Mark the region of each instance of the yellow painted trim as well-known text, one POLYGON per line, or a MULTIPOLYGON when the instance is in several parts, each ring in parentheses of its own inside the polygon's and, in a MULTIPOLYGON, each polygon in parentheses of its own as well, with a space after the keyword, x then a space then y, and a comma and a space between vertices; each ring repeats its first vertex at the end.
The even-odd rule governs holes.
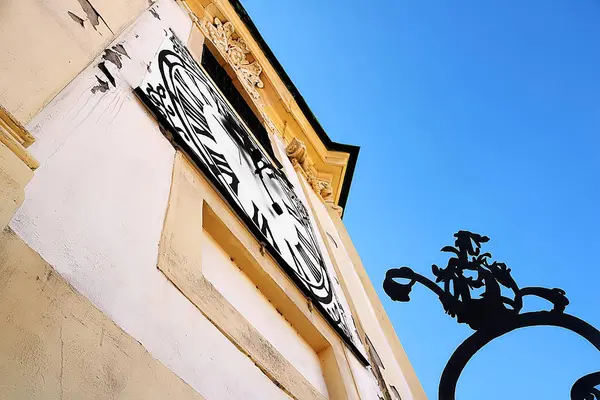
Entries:
POLYGON ((33 170, 39 167, 39 163, 34 157, 30 155, 26 148, 33 143, 35 139, 29 133, 7 110, 0 106, 0 142, 6 146, 30 168, 33 170))
POLYGON ((201 271, 186 270, 181 264, 176 266, 159 263, 159 268, 165 275, 203 314, 208 319, 243 353, 250 358, 259 369, 287 394, 296 399, 310 399, 321 400, 325 399, 295 367, 272 346, 220 293, 208 280, 201 276, 201 271))
POLYGON ((313 310, 308 300, 270 256, 263 252, 261 245, 252 235, 215 190, 182 152, 178 151, 175 160, 170 198, 159 248, 158 267, 173 284, 241 351, 245 354, 277 385, 289 395, 298 399, 323 399, 323 397, 290 362, 285 359, 202 275, 202 258, 200 242, 204 229, 219 242, 236 263, 319 356, 330 399, 359 399, 349 365, 343 356, 345 348, 338 336, 320 314, 313 310))

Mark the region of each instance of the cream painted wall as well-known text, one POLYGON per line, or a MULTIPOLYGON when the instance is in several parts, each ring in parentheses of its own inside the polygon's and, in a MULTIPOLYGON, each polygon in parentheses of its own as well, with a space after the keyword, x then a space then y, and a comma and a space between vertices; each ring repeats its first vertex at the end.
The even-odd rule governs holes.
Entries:
POLYGON ((381 392, 375 379, 369 367, 364 367, 350 351, 346 350, 346 355, 356 383, 359 392, 362 400, 379 400, 381 392))
POLYGON ((164 0, 158 6, 159 19, 148 13, 142 15, 134 28, 117 41, 129 52, 130 59, 123 57, 121 71, 107 62, 117 84, 104 93, 91 91, 101 74, 94 63, 80 75, 45 108, 29 126, 37 142, 29 149, 41 164, 27 188, 25 201, 10 223, 10 227, 61 274, 64 278, 157 358, 207 399, 285 399, 290 398, 278 388, 183 296, 156 268, 158 246, 166 210, 172 173, 174 150, 158 129, 156 122, 143 108, 132 92, 131 86, 140 80, 164 35, 164 30, 172 27, 183 40, 189 36, 190 21, 172 0, 164 0))
POLYGON ((127 400, 162 400, 168 398, 184 400, 202 400, 201 396, 162 364, 156 360, 137 342, 119 328, 72 287, 48 264, 10 230, 0 231, 0 323, 0 398, 10 400, 59 400, 104 399, 127 400))
POLYGON ((328 397, 326 384, 318 355, 290 324, 275 308, 253 283, 248 276, 244 274, 220 245, 205 231, 202 240, 202 271, 205 278, 210 281, 231 304, 289 361, 296 367, 321 394, 328 397))
POLYGON ((27 122, 97 56, 102 49, 149 5, 148 0, 126 0, 122 1, 102 0, 89 0, 89 4, 99 12, 99 18, 95 28, 81 5, 85 0, 5 0, 0 3, 0 55, 0 103, 23 123, 27 122), (69 13, 83 20, 81 24, 75 21, 69 13))

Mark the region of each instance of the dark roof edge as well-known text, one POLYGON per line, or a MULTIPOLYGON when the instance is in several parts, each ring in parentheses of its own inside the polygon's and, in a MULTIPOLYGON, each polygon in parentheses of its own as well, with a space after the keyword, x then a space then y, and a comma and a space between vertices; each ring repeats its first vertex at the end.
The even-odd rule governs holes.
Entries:
POLYGON ((253 22, 239 0, 229 0, 239 17, 245 24, 254 39, 258 44, 270 63, 276 71, 278 75, 297 103, 299 107, 317 134, 328 150, 335 151, 345 152, 350 155, 339 198, 338 205, 345 209, 350 190, 351 184, 357 161, 360 148, 359 146, 344 144, 332 141, 318 121, 316 117, 310 109, 304 99, 264 40, 253 22))

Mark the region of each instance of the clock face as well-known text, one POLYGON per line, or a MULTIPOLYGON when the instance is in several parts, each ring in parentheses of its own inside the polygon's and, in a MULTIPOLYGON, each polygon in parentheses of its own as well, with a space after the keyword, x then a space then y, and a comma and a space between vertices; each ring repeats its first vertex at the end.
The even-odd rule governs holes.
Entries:
POLYGON ((271 254, 284 270, 311 299, 333 327, 349 342, 353 344, 353 336, 343 308, 333 288, 325 266, 325 260, 307 209, 296 194, 296 190, 278 166, 272 162, 206 74, 175 35, 163 42, 149 72, 136 92, 150 109, 171 132, 175 140, 193 160, 240 216, 259 241, 263 242, 271 254))

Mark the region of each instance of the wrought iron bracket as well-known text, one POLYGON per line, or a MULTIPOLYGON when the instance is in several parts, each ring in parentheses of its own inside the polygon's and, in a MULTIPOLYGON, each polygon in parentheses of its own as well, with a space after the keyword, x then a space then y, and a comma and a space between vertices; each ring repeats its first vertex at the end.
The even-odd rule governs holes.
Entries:
MULTIPOLYGON (((384 291, 393 301, 408 302, 413 286, 418 283, 426 287, 438 296, 446 313, 461 323, 469 325, 475 332, 458 346, 443 370, 438 391, 439 400, 455 400, 456 385, 461 374, 470 359, 482 348, 493 340, 514 330, 534 326, 556 326, 572 331, 584 338, 600 351, 600 331, 586 322, 564 312, 569 303, 564 290, 556 288, 530 287, 520 288, 512 277, 510 269, 505 264, 491 260, 491 253, 481 253, 481 245, 489 241, 488 237, 467 231, 460 231, 455 234, 455 245, 442 248, 442 252, 454 253, 445 268, 432 265, 435 282, 415 272, 409 266, 388 270, 383 285, 384 291), (521 313, 525 296, 533 296, 544 299, 552 304, 552 309, 521 313), (509 289, 513 293, 512 297, 502 296, 502 288, 509 289), (474 298, 471 292, 476 289, 483 289, 482 295, 474 298), (477 278, 465 276, 465 271, 471 271, 477 278), (404 282, 394 280, 403 278, 404 282)), ((600 371, 588 374, 576 381, 571 390, 571 400, 600 400, 600 371)))

